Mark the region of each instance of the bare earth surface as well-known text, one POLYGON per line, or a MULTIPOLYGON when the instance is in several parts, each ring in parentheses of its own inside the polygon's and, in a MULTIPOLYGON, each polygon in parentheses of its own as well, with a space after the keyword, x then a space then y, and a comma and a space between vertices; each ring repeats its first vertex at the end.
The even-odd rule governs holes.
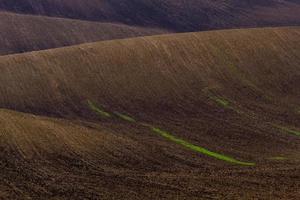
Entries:
POLYGON ((283 27, 230 30, 165 35, 99 42, 63 48, 0 57, 0 199, 300 199, 300 192, 300 103, 300 27, 283 27))

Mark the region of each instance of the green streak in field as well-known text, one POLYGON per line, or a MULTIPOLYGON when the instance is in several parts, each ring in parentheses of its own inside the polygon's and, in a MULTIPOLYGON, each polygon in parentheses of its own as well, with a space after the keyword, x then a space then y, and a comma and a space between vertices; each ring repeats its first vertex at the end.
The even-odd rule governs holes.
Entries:
POLYGON ((287 158, 285 157, 278 156, 269 158, 271 160, 287 160, 287 158))
POLYGON ((229 106, 229 102, 223 99, 215 98, 215 101, 222 106, 226 108, 229 106))
POLYGON ((124 114, 122 114, 118 112, 114 112, 115 115, 124 120, 130 122, 136 122, 136 120, 131 117, 124 114))
POLYGON ((295 135, 300 136, 300 132, 298 131, 287 129, 285 129, 286 131, 290 133, 295 135))
POLYGON ((98 107, 92 102, 89 100, 88 99, 88 104, 89 108, 98 114, 102 117, 107 117, 105 118, 111 117, 111 114, 107 112, 104 111, 98 107))
POLYGON ((256 163, 247 162, 243 162, 227 156, 217 153, 210 151, 202 147, 194 145, 184 140, 178 138, 169 133, 158 128, 152 127, 150 126, 151 129, 156 133, 171 141, 181 145, 196 152, 204 154, 215 158, 221 160, 235 164, 247 166, 254 166, 255 164, 256 163))
MULTIPOLYGON (((171 141, 181 145, 187 148, 196 152, 204 154, 215 158, 221 160, 231 163, 240 165, 249 166, 254 166, 255 164, 256 163, 246 162, 240 161, 230 157, 217 153, 208 150, 202 147, 194 145, 184 140, 178 138, 169 133, 158 128, 156 128, 148 124, 144 123, 138 123, 141 125, 149 128, 154 132, 171 141)), ((111 117, 113 116, 109 113, 104 111, 98 107, 92 102, 88 100, 88 104, 89 108, 98 114, 103 117, 111 117)), ((124 114, 122 114, 118 112, 114 112, 114 115, 126 121, 133 123, 137 121, 133 118, 124 114)), ((224 103, 224 101, 221 101, 223 105, 227 105, 230 103, 224 103)))
POLYGON ((216 97, 214 96, 210 96, 210 98, 216 102, 216 103, 225 108, 230 108, 230 102, 223 98, 216 97))
POLYGON ((300 131, 292 130, 288 128, 276 125, 276 127, 287 132, 288 133, 298 136, 300 136, 300 131))

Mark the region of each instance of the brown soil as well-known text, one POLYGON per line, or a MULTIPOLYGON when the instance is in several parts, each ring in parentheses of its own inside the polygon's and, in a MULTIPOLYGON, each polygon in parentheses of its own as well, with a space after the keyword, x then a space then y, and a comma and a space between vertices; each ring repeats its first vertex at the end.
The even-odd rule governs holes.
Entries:
POLYGON ((165 29, 170 29, 177 32, 196 31, 216 29, 249 27, 282 26, 300 25, 300 19, 299 15, 300 9, 300 3, 296 0, 228 0, 215 0, 211 1, 207 0, 116 0, 47 0, 40 1, 32 0, 22 0, 21 2, 16 0, 0 0, 0 10, 15 12, 19 13, 60 17, 94 21, 119 23, 149 27, 157 27, 165 29))
POLYGON ((147 199, 298 199, 300 195, 298 191, 300 175, 300 138, 295 133, 300 131, 299 103, 300 91, 299 27, 248 29, 179 34, 100 42, 58 49, 0 57, 0 118, 0 198, 7 199, 147 199), (243 166, 231 164, 188 149, 153 132, 144 123, 157 127, 191 143, 243 161, 255 162, 255 166, 243 166), (133 117, 136 122, 127 121, 112 113, 117 112, 133 117), (88 101, 93 102, 101 111, 97 112, 89 106, 88 101), (110 117, 101 116, 102 111, 109 113, 110 117))
POLYGON ((9 13, 0 11, 0 55, 5 55, 15 53, 19 53, 67 46, 89 42, 127 38, 139 36, 156 35, 169 32, 168 31, 151 28, 144 28, 119 24, 113 23, 108 23, 92 22, 79 20, 59 18, 50 17, 35 15, 29 15, 9 13))

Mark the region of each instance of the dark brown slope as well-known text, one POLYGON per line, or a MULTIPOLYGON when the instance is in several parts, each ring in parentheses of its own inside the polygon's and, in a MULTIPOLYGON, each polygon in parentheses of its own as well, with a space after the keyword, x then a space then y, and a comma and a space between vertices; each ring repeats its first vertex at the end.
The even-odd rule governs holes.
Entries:
POLYGON ((274 26, 285 25, 299 25, 300 21, 299 15, 300 9, 299 1, 291 0, 282 1, 280 0, 255 1, 251 0, 228 0, 230 1, 218 0, 213 1, 205 0, 127 0, 59 0, 45 0, 41 1, 31 0, 0 0, 0 9, 8 11, 30 14, 53 16, 97 21, 116 22, 149 27, 159 27, 169 29, 176 31, 194 31, 238 27, 274 26))
POLYGON ((39 199, 61 198, 68 199, 80 198, 119 199, 125 198, 138 199, 177 199, 298 199, 299 173, 300 148, 299 129, 300 75, 299 42, 300 28, 281 28, 249 29, 166 35, 100 42, 58 49, 0 57, 0 107, 13 110, 37 114, 26 114, 0 109, 0 163, 2 171, 0 179, 0 195, 9 198, 23 198, 29 197, 39 199), (210 150, 254 165, 244 165, 228 162, 188 148, 182 140, 210 150), (165 133, 159 133, 158 128, 171 134, 173 138, 165 133), (54 120, 48 116, 61 117, 54 120))
MULTIPOLYGON (((122 121, 90 123, 79 121, 73 121, 36 116, 0 109, 0 165, 1 169, 0 178, 0 199, 124 199, 216 199, 297 199, 299 195, 299 161, 291 160, 266 160, 255 167, 235 166, 210 159, 200 154, 194 153, 168 141, 146 130, 122 121)), ((287 147, 292 144, 281 141, 287 147)), ((223 141, 210 141, 221 144, 223 141)), ((293 142, 299 145, 299 139, 293 142)), ((298 145, 295 151, 300 150, 298 145)), ((272 153, 272 148, 267 150, 272 153)), ((251 134, 252 130, 246 133, 251 134)))
POLYGON ((23 52, 46 49, 72 45, 89 42, 134 37, 139 36, 160 34, 166 32, 162 30, 141 28, 118 24, 92 22, 59 18, 54 18, 39 16, 14 14, 12 13, 0 12, 0 55, 23 52))

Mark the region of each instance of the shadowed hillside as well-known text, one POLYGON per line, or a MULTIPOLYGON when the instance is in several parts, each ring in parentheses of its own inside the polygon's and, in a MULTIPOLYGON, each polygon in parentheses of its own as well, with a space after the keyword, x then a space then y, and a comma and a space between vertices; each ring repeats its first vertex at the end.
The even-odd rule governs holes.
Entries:
POLYGON ((40 16, 23 15, 10 13, 0 12, 0 55, 14 53, 53 48, 89 42, 133 37, 138 36, 159 34, 165 32, 157 29, 132 27, 120 24, 104 23, 92 22, 76 20, 72 20, 59 18, 52 18, 40 16))
POLYGON ((100 42, 49 50, 0 57, 0 121, 0 165, 2 169, 0 188, 0 197, 15 198, 29 197, 34 198, 108 198, 152 199, 156 198, 179 199, 253 199, 257 198, 297 199, 299 183, 300 117, 300 88, 299 27, 280 28, 261 28, 164 35, 100 42))
POLYGON ((0 9, 8 11, 30 14, 53 16, 89 20, 107 22, 117 22, 132 25, 137 25, 149 27, 159 27, 176 31, 195 31, 213 29, 240 27, 274 26, 289 25, 299 25, 300 19, 298 14, 300 10, 299 1, 291 0, 266 0, 262 1, 244 0, 227 0, 229 1, 219 0, 212 1, 206 0, 191 0, 187 1, 183 0, 87 0, 45 0, 41 1, 31 0, 0 0, 0 9))

